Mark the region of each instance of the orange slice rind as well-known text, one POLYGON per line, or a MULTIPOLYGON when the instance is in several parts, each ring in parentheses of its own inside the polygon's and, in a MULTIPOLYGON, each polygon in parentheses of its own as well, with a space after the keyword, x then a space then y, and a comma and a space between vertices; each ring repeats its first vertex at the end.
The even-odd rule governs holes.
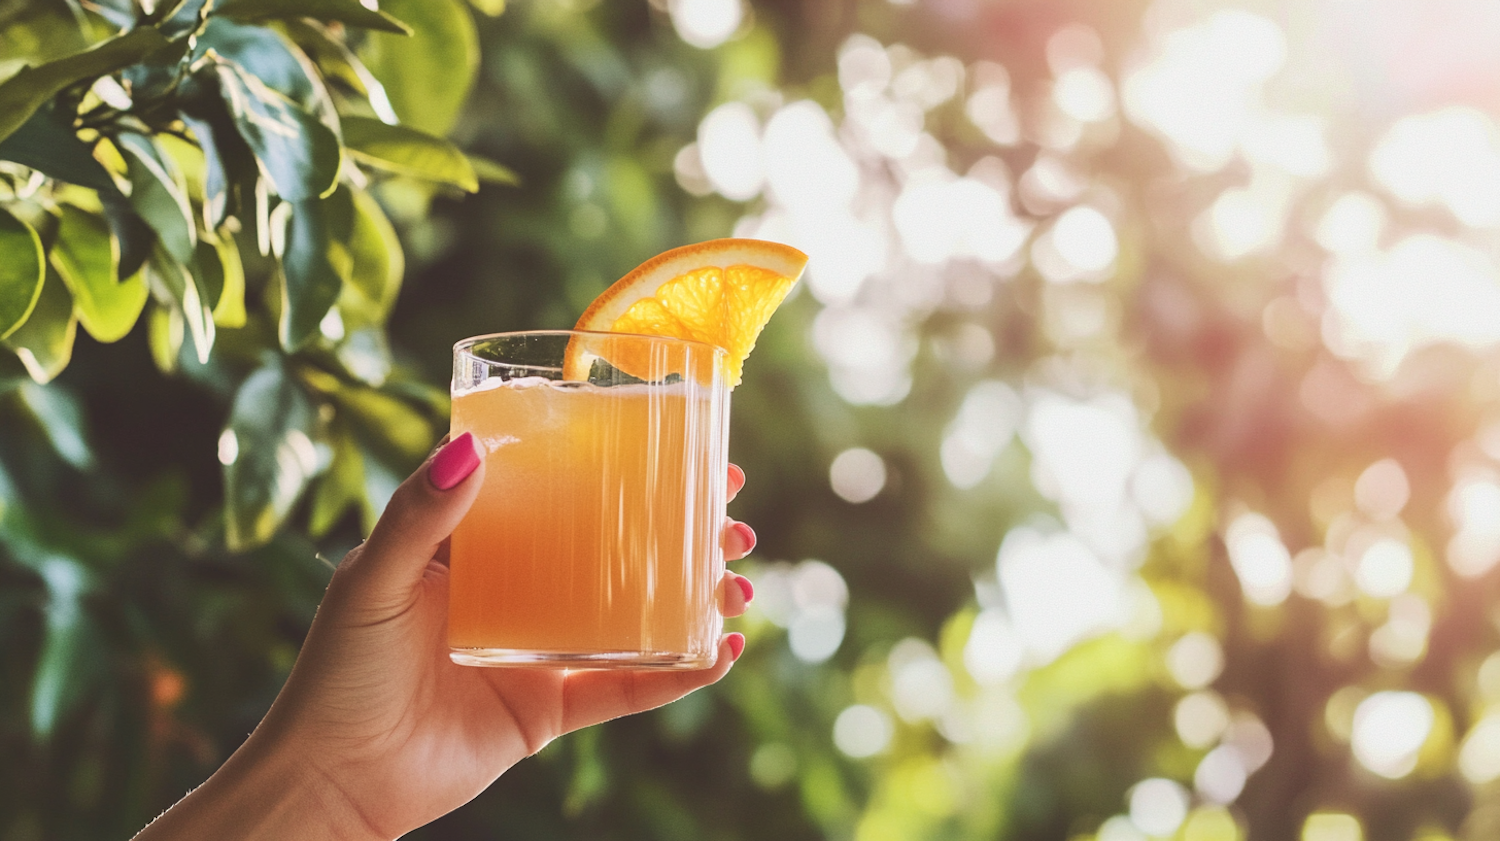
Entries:
MULTIPOLYGON (((598 296, 579 319, 575 330, 673 337, 705 343, 724 349, 720 364, 725 383, 732 388, 741 382, 743 364, 764 327, 806 267, 807 255, 789 246, 768 241, 738 238, 713 240, 669 250, 641 264, 598 296)), ((594 358, 602 358, 632 376, 648 378, 655 373, 636 345, 621 342, 612 347, 597 340, 569 342, 563 377, 570 380, 586 380, 594 358)))

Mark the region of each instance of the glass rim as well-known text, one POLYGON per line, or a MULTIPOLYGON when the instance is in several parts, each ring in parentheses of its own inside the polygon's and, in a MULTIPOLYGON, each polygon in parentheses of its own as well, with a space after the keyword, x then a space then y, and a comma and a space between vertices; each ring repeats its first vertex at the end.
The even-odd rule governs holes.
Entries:
POLYGON ((505 364, 480 357, 470 349, 482 342, 502 339, 534 337, 560 337, 587 336, 629 340, 636 339, 701 348, 716 355, 727 355, 728 351, 722 347, 698 340, 675 337, 621 332, 558 329, 548 330, 507 331, 471 336, 455 342, 452 348, 455 357, 462 355, 486 364, 505 364))

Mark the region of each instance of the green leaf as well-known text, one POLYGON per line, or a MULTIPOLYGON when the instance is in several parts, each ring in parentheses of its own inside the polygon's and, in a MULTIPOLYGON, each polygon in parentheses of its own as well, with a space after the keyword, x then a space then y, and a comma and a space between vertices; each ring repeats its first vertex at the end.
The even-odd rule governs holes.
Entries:
POLYGON ((314 407, 299 385, 287 376, 279 360, 268 355, 268 362, 248 378, 235 397, 228 426, 220 441, 220 457, 225 460, 226 538, 230 550, 241 551, 265 543, 273 536, 316 471, 318 457, 311 438, 316 418, 314 407))
POLYGON ((52 736, 59 722, 84 699, 101 673, 103 640, 96 626, 85 610, 82 599, 92 586, 88 570, 79 562, 60 556, 50 556, 40 563, 39 571, 46 585, 48 600, 45 612, 45 634, 31 691, 31 722, 33 735, 40 741, 52 736))
POLYGON ((236 129, 234 122, 218 92, 221 88, 216 80, 211 80, 214 96, 200 98, 185 105, 180 117, 192 132, 204 155, 204 177, 203 214, 204 226, 209 230, 217 230, 227 217, 253 205, 255 188, 259 175, 254 153, 236 129))
POLYGON ((243 327, 246 321, 245 300, 245 276, 238 249, 227 234, 212 244, 217 254, 219 268, 222 274, 222 288, 213 311, 213 322, 220 327, 232 328, 243 327))
POLYGON ((192 260, 197 243, 196 228, 183 177, 177 166, 148 136, 132 132, 121 132, 116 139, 116 145, 127 162, 127 172, 132 185, 130 202, 136 210, 154 229, 163 248, 181 263, 192 260))
POLYGON ((437 433, 428 417, 405 401, 378 389, 350 386, 338 390, 334 397, 363 441, 372 448, 389 464, 410 467, 422 459, 436 438, 437 433))
POLYGON ((103 343, 114 342, 128 334, 142 311, 148 294, 144 280, 138 274, 124 281, 117 281, 114 254, 109 232, 100 218, 67 204, 57 206, 60 217, 56 241, 50 255, 53 266, 71 291, 78 319, 94 338, 103 343))
POLYGON ((24 323, 33 310, 41 293, 45 272, 45 257, 39 236, 32 227, 0 206, 0 255, 5 255, 0 261, 0 339, 6 338, 24 323))
POLYGON ((159 303, 181 312, 188 334, 192 338, 199 363, 206 364, 215 338, 215 328, 212 318, 212 307, 208 305, 192 273, 163 249, 156 249, 147 264, 145 272, 148 284, 159 303))
POLYGON ((322 24, 305 19, 284 21, 282 25, 286 34, 317 66, 325 78, 336 78, 367 99, 372 109, 381 120, 394 123, 397 119, 382 84, 348 47, 342 39, 331 32, 322 24))
POLYGON ((506 6, 506 0, 470 0, 471 5, 480 12, 490 17, 497 17, 504 13, 506 6))
POLYGON ((312 62, 296 45, 276 31, 261 26, 241 25, 219 17, 211 20, 196 45, 195 60, 199 60, 211 50, 220 58, 228 60, 272 90, 279 92, 305 111, 315 116, 332 130, 337 131, 338 116, 326 87, 312 62))
POLYGON ((44 387, 35 383, 24 383, 19 391, 21 398, 45 432, 55 451, 68 463, 81 470, 85 470, 93 466, 94 458, 88 443, 81 409, 75 396, 59 386, 44 387))
POLYGON ((339 297, 342 288, 352 269, 352 259, 346 243, 353 225, 353 206, 348 190, 339 190, 326 199, 292 203, 279 262, 281 283, 282 303, 279 333, 283 347, 289 350, 300 347, 319 332, 320 324, 339 297))
POLYGON ((275 193, 287 201, 300 202, 330 195, 336 187, 342 158, 340 142, 329 128, 232 62, 219 61, 215 66, 221 86, 221 91, 237 129, 257 158, 275 193))
POLYGON ((354 215, 347 242, 352 261, 348 284, 340 298, 340 308, 353 318, 345 319, 357 325, 383 325, 391 307, 399 294, 404 268, 404 254, 395 230, 374 198, 368 192, 355 190, 352 194, 354 215))
POLYGON ((148 317, 148 342, 154 363, 163 374, 171 374, 176 370, 185 334, 184 320, 180 311, 175 308, 156 305, 151 308, 148 317))
POLYGON ((26 122, 44 103, 69 86, 124 68, 169 45, 167 39, 154 28, 142 27, 104 41, 85 51, 34 67, 27 67, 0 83, 0 140, 8 137, 26 122))
POLYGON ((499 184, 510 186, 518 186, 522 183, 519 175, 509 168, 485 158, 470 154, 466 156, 478 179, 483 182, 499 184))
POLYGON ((463 153, 450 142, 418 130, 398 125, 388 125, 374 118, 345 115, 342 119, 345 146, 356 161, 383 170, 453 185, 470 192, 477 192, 478 184, 473 167, 463 153))
POLYGON ((140 270, 156 241, 156 234, 149 224, 136 213, 129 199, 121 194, 101 191, 99 195, 104 217, 117 244, 119 253, 117 275, 124 277, 130 277, 140 270))
POLYGON ((400 122, 438 136, 446 136, 453 127, 466 101, 479 66, 479 51, 477 34, 470 11, 461 0, 387 0, 381 7, 412 25, 415 32, 409 39, 382 33, 371 33, 360 49, 360 55, 369 69, 382 83, 400 122))
POLYGON ((247 22, 254 22, 275 19, 311 18, 325 22, 336 21, 351 26, 405 35, 412 34, 411 28, 386 12, 367 8, 356 0, 225 0, 216 6, 215 13, 224 17, 247 22))
POLYGON ((72 115, 64 115, 54 106, 49 104, 40 108, 12 134, 0 142, 0 159, 18 163, 41 172, 52 178, 103 192, 122 195, 107 171, 93 155, 91 146, 80 139, 71 124, 72 115))
POLYGON ((5 340, 5 344, 15 352, 34 381, 44 384, 56 377, 69 363, 76 334, 77 322, 73 299, 65 283, 54 269, 48 267, 40 294, 29 318, 5 340))
POLYGON ((309 521, 309 533, 315 537, 323 537, 335 525, 351 505, 360 505, 362 515, 365 502, 365 474, 362 455, 353 437, 346 432, 333 435, 333 455, 329 467, 318 484, 313 497, 309 521))

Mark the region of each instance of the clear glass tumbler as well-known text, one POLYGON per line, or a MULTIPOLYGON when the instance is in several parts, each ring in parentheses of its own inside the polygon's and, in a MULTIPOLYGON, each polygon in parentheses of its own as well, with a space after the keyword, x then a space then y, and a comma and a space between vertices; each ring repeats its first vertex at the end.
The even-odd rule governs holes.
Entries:
POLYGON ((449 642, 452 659, 459 664, 593 668, 704 668, 714 663, 722 622, 718 600, 724 568, 721 538, 726 493, 729 392, 721 373, 723 350, 706 344, 662 337, 555 331, 498 334, 467 339, 455 344, 451 433, 471 432, 485 453, 486 473, 480 495, 451 538, 449 642))

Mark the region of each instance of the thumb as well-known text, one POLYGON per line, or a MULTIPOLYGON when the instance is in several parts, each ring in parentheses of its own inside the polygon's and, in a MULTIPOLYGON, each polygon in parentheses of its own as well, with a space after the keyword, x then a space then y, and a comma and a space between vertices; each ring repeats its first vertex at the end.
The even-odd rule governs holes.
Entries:
POLYGON ((354 558, 339 567, 347 570, 348 585, 362 591, 358 600, 371 607, 407 603, 440 545, 453 531, 473 504, 483 482, 484 460, 471 433, 466 432, 445 444, 398 487, 369 537, 354 558))

